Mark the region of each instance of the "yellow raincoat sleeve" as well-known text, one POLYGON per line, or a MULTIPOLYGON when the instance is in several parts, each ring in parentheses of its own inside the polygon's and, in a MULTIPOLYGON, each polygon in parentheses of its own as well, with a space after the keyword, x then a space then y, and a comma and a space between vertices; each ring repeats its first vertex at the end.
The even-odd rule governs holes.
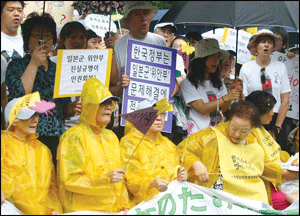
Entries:
POLYGON ((65 132, 62 136, 60 140, 60 144, 58 150, 58 154, 57 158, 60 160, 58 169, 59 175, 59 180, 65 187, 65 189, 71 192, 79 193, 89 195, 104 195, 109 191, 113 189, 110 180, 108 172, 101 172, 101 170, 94 170, 96 166, 90 167, 86 166, 85 160, 88 160, 88 155, 85 155, 84 144, 84 137, 79 131, 75 130, 70 130, 65 132))
MULTIPOLYGON (((137 156, 137 150, 133 155, 128 164, 125 171, 125 177, 127 180, 127 187, 130 192, 134 195, 138 197, 138 200, 142 201, 143 200, 147 200, 153 196, 159 193, 157 189, 155 188, 150 188, 151 181, 159 174, 155 173, 149 173, 149 171, 144 169, 142 169, 139 158, 137 156)), ((133 143, 130 138, 124 136, 121 140, 120 144, 121 150, 121 157, 124 165, 125 165, 136 147, 138 143, 133 143)))
POLYGON ((219 175, 210 176, 209 182, 204 183, 200 183, 194 174, 194 170, 192 169, 192 165, 197 161, 203 163, 209 173, 219 173, 219 164, 218 145, 216 136, 214 131, 210 128, 206 128, 193 134, 189 136, 185 139, 178 145, 178 149, 181 159, 184 154, 184 166, 188 173, 189 177, 189 181, 203 186, 210 187, 217 181, 219 175))

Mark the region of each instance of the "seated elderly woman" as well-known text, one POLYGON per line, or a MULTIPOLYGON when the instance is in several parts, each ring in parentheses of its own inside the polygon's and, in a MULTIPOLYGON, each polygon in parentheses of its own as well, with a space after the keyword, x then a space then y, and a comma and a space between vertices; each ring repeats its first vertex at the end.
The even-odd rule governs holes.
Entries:
POLYGON ((37 126, 39 122, 39 118, 36 111, 23 105, 30 101, 30 97, 34 100, 33 94, 39 93, 38 92, 24 96, 21 98, 15 98, 8 103, 5 109, 5 120, 9 125, 8 129, 1 131, 1 205, 5 194, 5 199, 14 204, 16 208, 24 214, 35 215, 46 215, 62 213, 62 208, 58 196, 58 191, 56 186, 54 166, 50 150, 42 143, 37 139, 38 135, 36 132, 37 126))
MULTIPOLYGON (((123 163, 127 163, 128 159, 129 161, 126 170, 125 177, 127 181, 127 188, 133 195, 133 200, 135 204, 148 200, 159 192, 167 190, 169 182, 170 182, 177 178, 177 180, 182 181, 187 180, 187 173, 183 166, 179 170, 179 157, 177 151, 177 146, 161 134, 164 126, 165 116, 163 112, 162 114, 158 115, 145 136, 142 132, 137 129, 133 124, 126 120, 125 129, 125 135, 121 140, 120 144, 123 163), (138 145, 141 139, 143 141, 138 145), (132 158, 129 160, 129 159, 132 154, 132 158)), ((154 106, 157 101, 153 100, 144 100, 137 105, 137 110, 148 108, 154 106)))
MULTIPOLYGON (((278 172, 282 174, 282 180, 288 180, 299 179, 299 172, 295 172, 284 169, 280 167, 280 162, 286 162, 290 157, 288 153, 284 151, 282 151, 280 146, 263 126, 261 126, 252 129, 251 133, 255 136, 258 142, 264 150, 265 154, 269 161, 277 165, 278 166, 274 166, 274 170, 277 167, 278 172)), ((274 96, 264 91, 253 91, 250 95, 246 97, 246 100, 251 102, 256 105, 259 111, 261 124, 269 124, 271 121, 274 114, 273 110, 276 100, 274 96)), ((277 210, 282 210, 288 207, 292 203, 299 197, 299 191, 291 194, 286 194, 278 190, 279 185, 277 184, 273 185, 268 179, 264 179, 264 183, 265 183, 268 194, 269 202, 272 207, 277 210)))
POLYGON ((81 98, 82 109, 79 120, 79 124, 69 129, 61 136, 57 154, 57 177, 59 189, 59 195, 62 202, 64 213, 88 210, 110 212, 116 213, 122 211, 126 212, 131 207, 127 191, 124 180, 124 171, 120 153, 119 141, 116 135, 110 130, 106 129, 107 124, 111 121, 111 115, 115 108, 115 103, 119 98, 112 95, 106 86, 105 86, 96 78, 89 78, 84 84, 82 89, 81 98))
POLYGON ((258 143, 256 139, 250 132, 252 128, 258 126, 260 122, 259 119, 260 115, 255 105, 248 101, 241 101, 233 103, 230 109, 229 118, 228 122, 219 123, 215 128, 206 128, 190 136, 180 143, 179 147, 181 154, 185 154, 184 161, 184 166, 188 172, 190 182, 210 188, 219 189, 237 196, 250 199, 262 201, 268 203, 268 198, 266 189, 262 177, 267 177, 275 184, 279 183, 281 179, 281 173, 272 172, 268 165, 263 149, 258 143))

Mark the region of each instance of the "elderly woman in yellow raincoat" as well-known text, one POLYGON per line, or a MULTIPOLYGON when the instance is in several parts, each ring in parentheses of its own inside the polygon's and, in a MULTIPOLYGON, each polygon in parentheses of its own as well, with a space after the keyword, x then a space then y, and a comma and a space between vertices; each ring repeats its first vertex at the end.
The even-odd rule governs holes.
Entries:
POLYGON ((48 215, 62 213, 62 208, 58 196, 58 191, 56 185, 55 172, 51 153, 47 146, 40 142, 37 138, 36 128, 39 122, 39 118, 35 110, 28 107, 28 102, 33 105, 40 100, 39 92, 35 92, 24 96, 20 98, 15 98, 8 103, 5 109, 5 120, 9 125, 8 129, 1 131, 1 189, 5 194, 5 199, 14 204, 16 208, 24 214, 35 215, 48 215))
MULTIPOLYGON (((177 146, 161 134, 164 126, 164 122, 165 114, 163 113, 158 115, 151 127, 145 135, 140 131, 130 122, 126 120, 125 129, 125 136, 122 138, 120 143, 122 159, 124 164, 128 162, 125 176, 129 192, 133 195, 132 200, 136 205, 142 201, 146 201, 160 192, 167 190, 169 182, 170 182, 177 178, 177 180, 182 181, 187 180, 187 173, 185 169, 179 166, 179 156, 177 150, 177 146), (142 138, 144 140, 138 145, 142 138), (129 160, 131 156, 133 157, 129 160)), ((155 105, 156 101, 154 100, 144 100, 138 104, 137 110, 144 109, 155 105)))
POLYGON ((79 124, 69 129, 61 136, 57 156, 57 178, 59 186, 59 194, 63 207, 64 213, 87 210, 90 210, 116 213, 131 207, 126 186, 124 182, 124 171, 120 153, 119 141, 116 135, 112 131, 105 128, 111 119, 111 114, 115 108, 115 104, 114 100, 119 100, 118 96, 114 98, 107 88, 96 78, 90 78, 84 83, 81 95, 81 104, 82 108, 79 120, 79 124))
MULTIPOLYGON (((280 162, 285 162, 289 159, 290 155, 286 152, 281 150, 280 146, 274 139, 268 131, 262 126, 256 127, 251 130, 251 134, 255 136, 258 142, 264 150, 266 156, 270 162, 276 164, 277 170, 281 175, 282 180, 288 180, 299 179, 299 172, 290 171, 282 168, 281 169, 280 162)), ((251 102, 256 105, 259 111, 261 124, 264 125, 268 125, 271 121, 274 114, 273 109, 276 102, 275 97, 271 94, 265 91, 255 91, 246 97, 246 100, 251 102)), ((268 195, 270 205, 277 210, 282 210, 288 207, 292 203, 299 197, 299 191, 295 193, 289 194, 282 193, 279 189, 279 184, 275 184, 273 185, 271 181, 264 180, 268 195)))
POLYGON ((219 123, 215 128, 206 128, 188 137, 178 145, 182 155, 185 151, 184 161, 184 165, 188 172, 190 182, 207 187, 222 190, 237 196, 250 199, 262 201, 268 203, 268 198, 265 186, 262 178, 266 178, 274 184, 281 183, 281 173, 276 171, 273 166, 267 159, 262 148, 259 144, 256 139, 250 132, 252 128, 258 126, 260 116, 256 107, 251 102, 245 101, 240 101, 231 105, 229 120, 228 122, 219 123))

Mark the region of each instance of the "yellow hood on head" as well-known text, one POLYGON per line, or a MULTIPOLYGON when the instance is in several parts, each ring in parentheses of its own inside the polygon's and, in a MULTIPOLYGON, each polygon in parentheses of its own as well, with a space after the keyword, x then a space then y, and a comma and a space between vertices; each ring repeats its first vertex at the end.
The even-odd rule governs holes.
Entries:
MULTIPOLYGON (((113 96, 106 86, 100 82, 97 78, 89 78, 84 84, 82 89, 81 98, 81 112, 79 120, 79 122, 84 123, 97 127, 96 121, 96 117, 99 106, 103 99, 113 96)), ((116 106, 114 101, 113 100, 114 110, 116 106)))

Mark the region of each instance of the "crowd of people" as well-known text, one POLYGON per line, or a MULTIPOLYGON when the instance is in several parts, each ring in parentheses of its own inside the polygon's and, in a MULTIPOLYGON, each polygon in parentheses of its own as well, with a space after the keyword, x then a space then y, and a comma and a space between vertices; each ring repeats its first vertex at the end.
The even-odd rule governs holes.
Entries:
MULTIPOLYGON (((6 200, 12 203, 24 214, 57 214, 88 210, 117 213, 123 210, 125 215, 128 210, 143 201, 147 201, 160 192, 166 191, 170 182, 176 179, 227 192, 240 197, 266 202, 277 210, 283 210, 299 198, 299 190, 286 194, 279 190, 283 181, 299 179, 299 172, 281 168, 281 163, 299 151, 299 127, 292 151, 287 145, 288 134, 298 125, 298 120, 286 117, 291 89, 285 64, 270 58, 273 51, 286 52, 287 37, 282 28, 274 27, 269 30, 261 30, 252 36, 247 47, 255 59, 242 65, 239 75, 234 69, 237 54, 233 51, 220 49, 218 41, 213 38, 202 38, 198 31, 176 36, 177 28, 173 23, 161 23, 156 25, 153 33, 149 31, 150 22, 159 10, 143 1, 129 1, 125 3, 123 16, 121 20, 122 34, 111 32, 109 38, 103 38, 77 21, 67 22, 57 35, 55 22, 50 14, 32 12, 23 23, 24 1, 1 1, 1 205, 6 200), (176 49, 176 77, 174 90, 172 133, 163 133, 167 103, 163 112, 159 114, 145 135, 133 124, 127 121, 124 128, 120 123, 123 90, 130 84, 130 78, 125 74, 126 54, 128 39, 176 49), (58 49, 113 49, 109 89, 96 78, 90 78, 84 83, 80 97, 53 98, 58 49), (195 52, 191 53, 183 52, 187 46, 195 52), (55 105, 40 108, 42 102, 55 105), (17 32, 21 25, 22 35, 17 32), (240 76, 235 79, 234 72, 240 76)), ((153 99, 146 99, 138 104, 136 111, 158 106, 160 102, 153 99)), ((287 58, 294 58, 295 54, 287 51, 287 58)), ((298 161, 293 161, 292 165, 300 167, 298 161)))

